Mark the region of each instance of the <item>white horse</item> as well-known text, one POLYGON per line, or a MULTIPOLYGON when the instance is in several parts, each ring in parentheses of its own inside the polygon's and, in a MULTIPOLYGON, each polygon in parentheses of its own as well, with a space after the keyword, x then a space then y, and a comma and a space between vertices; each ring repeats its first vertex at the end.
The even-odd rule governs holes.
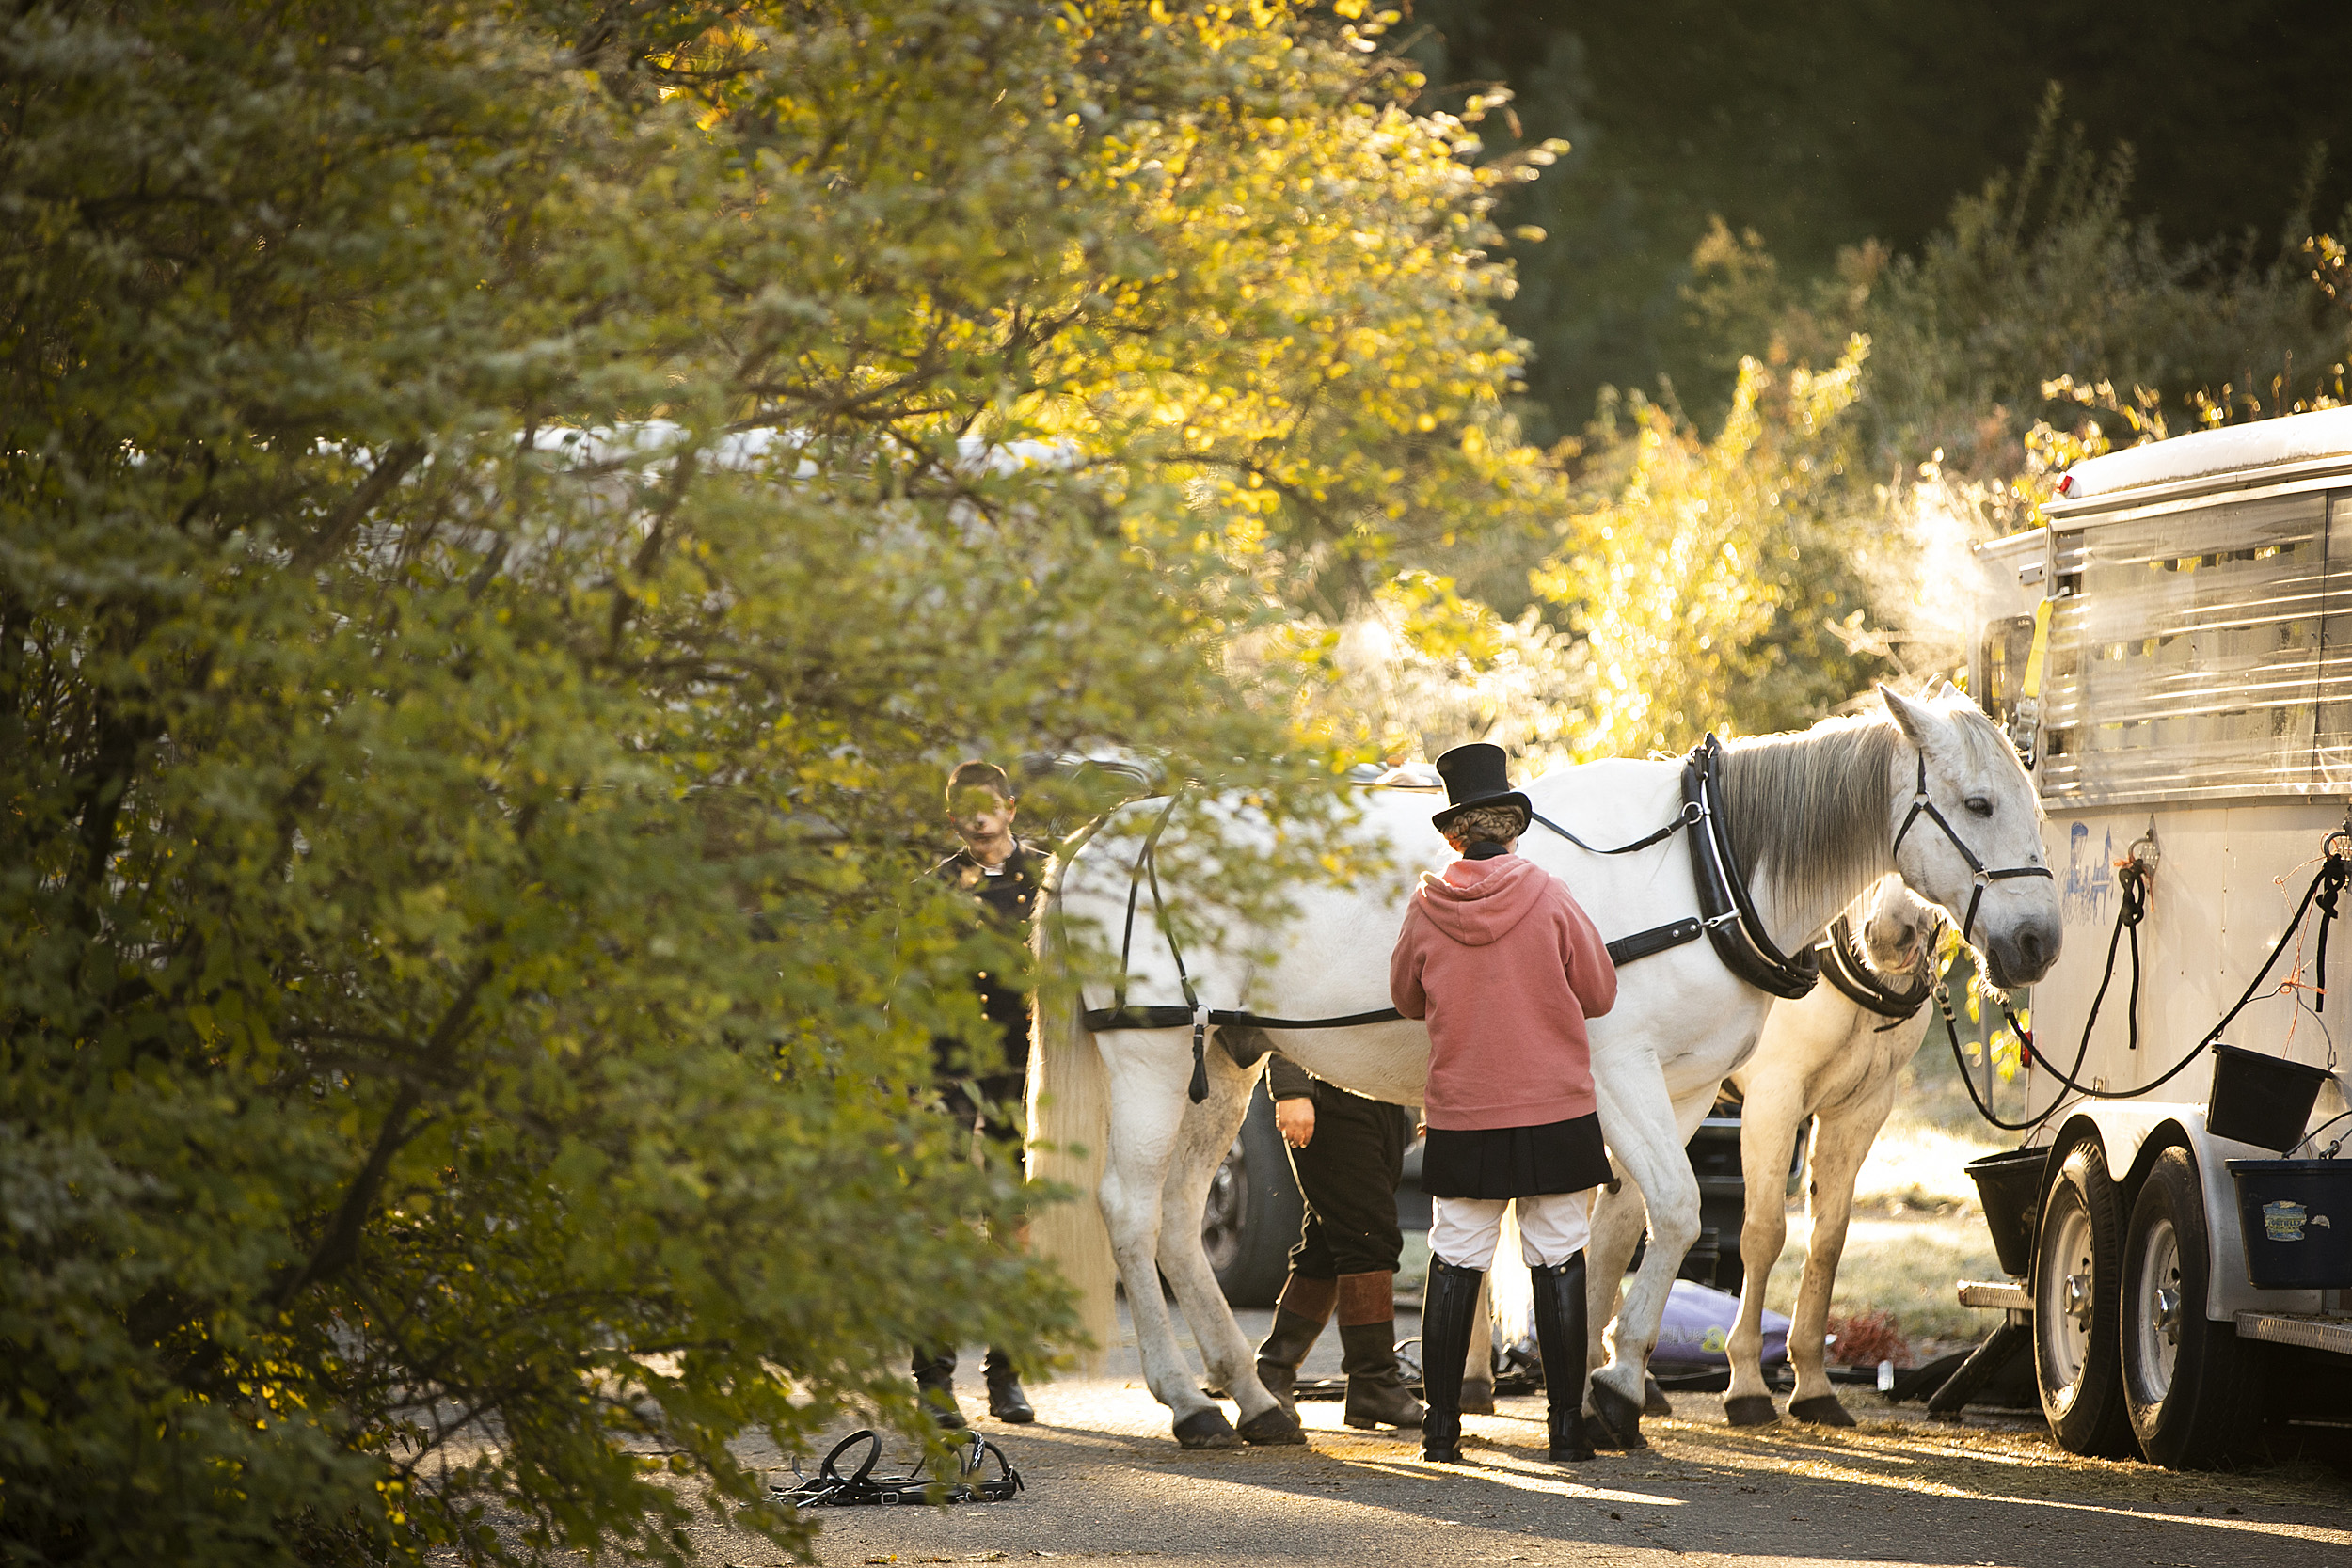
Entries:
MULTIPOLYGON (((1930 701, 1882 690, 1886 717, 1828 721, 1800 734, 1732 741, 1722 753, 1719 834, 1737 851, 1763 939, 1784 953, 1804 951, 1836 912, 1889 871, 1971 925, 1996 985, 2025 984, 2045 973, 2060 944, 2058 899, 2042 853, 2039 801, 2012 747, 1971 702, 1948 688, 1930 701)), ((1088 1038, 1077 1005, 1041 1010, 1031 1087, 1036 1175, 1095 1185, 1149 1385, 1185 1447, 1303 1441, 1303 1433, 1256 1380, 1252 1353, 1222 1299, 1199 1239, 1208 1183, 1240 1125, 1259 1068, 1208 1049, 1203 1099, 1187 1101, 1195 1068, 1185 1031, 1108 1027, 1088 1038), (1232 1393, 1242 1418, 1238 1433, 1183 1362, 1157 1283, 1164 1275, 1186 1315, 1211 1379, 1232 1393)), ((1703 940, 1626 964, 1615 1008, 1589 1029, 1600 1125, 1631 1201, 1598 1203, 1589 1269, 1595 1316, 1605 1315, 1638 1234, 1646 1193, 1653 1243, 1606 1341, 1609 1362, 1592 1375, 1587 1402, 1608 1438, 1637 1447, 1646 1370, 1676 1271, 1698 1231, 1698 1191, 1683 1148, 1726 1077, 1751 1052, 1773 998, 1735 975, 1703 940)), ((1279 929, 1228 931, 1182 954, 1200 1006, 1304 1021, 1358 1014, 1387 1004, 1387 965, 1414 871, 1450 859, 1422 793, 1369 791, 1360 826, 1406 875, 1296 889, 1279 929)), ((1692 855, 1683 832, 1625 856, 1589 853, 1534 826, 1518 850, 1566 880, 1608 937, 1647 931, 1697 914, 1692 855)), ((1598 847, 1629 843, 1685 816, 1679 763, 1615 760, 1563 770, 1525 786, 1538 813, 1598 847)), ((1326 1029, 1262 1025, 1284 1054, 1322 1079, 1375 1099, 1419 1104, 1427 1074, 1424 1025, 1395 1021, 1326 1029)), ((1129 921, 1152 808, 1130 813, 1072 859, 1046 930, 1082 920, 1116 941, 1129 921)), ((1089 1323, 1107 1338, 1109 1283, 1085 1222, 1067 1204, 1048 1212, 1035 1241, 1089 1301, 1089 1323)), ((1155 934, 1148 901, 1133 918, 1127 1002, 1175 1005, 1184 992, 1174 951, 1155 934)), ((1247 822, 1228 809, 1235 848, 1247 853, 1247 822)))
POLYGON ((1806 1207, 1812 1224, 1788 1343, 1798 1380, 1788 1412, 1800 1420, 1833 1426, 1852 1426, 1823 1370, 1825 1326, 1851 1212, 1856 1176, 1895 1101, 1901 1069, 1916 1053, 1934 1012, 1928 1004, 1940 917, 1896 877, 1887 877, 1861 907, 1859 945, 1866 990, 1876 981, 1877 1007, 1853 997, 1828 980, 1804 998, 1775 1003, 1753 1054, 1729 1078, 1741 1096, 1741 1152, 1747 1196, 1740 1248, 1744 1269, 1739 1319, 1726 1345, 1733 1373, 1724 1409, 1733 1425, 1760 1425, 1777 1418, 1761 1369, 1765 1285, 1787 1238, 1783 1179, 1793 1142, 1805 1117, 1816 1118, 1806 1160, 1806 1207))

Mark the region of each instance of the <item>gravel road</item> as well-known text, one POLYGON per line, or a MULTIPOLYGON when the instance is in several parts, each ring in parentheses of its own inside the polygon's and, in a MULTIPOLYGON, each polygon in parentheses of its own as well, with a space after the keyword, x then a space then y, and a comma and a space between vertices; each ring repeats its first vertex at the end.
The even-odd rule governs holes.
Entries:
MULTIPOLYGON (((1025 1473, 1029 1490, 1015 1502, 939 1510, 827 1510, 818 1558, 826 1565, 1143 1558, 1169 1565, 1262 1560, 1395 1565, 1487 1562, 1727 1565, 1754 1568, 1891 1563, 2106 1568, 2133 1565, 2308 1568, 2352 1545, 2352 1487, 2339 1469, 2303 1459, 2236 1476, 2187 1476, 2139 1464, 2085 1461, 2059 1451, 2035 1421, 1974 1416, 1958 1427, 1891 1410, 1866 1389, 1846 1396, 1863 1426, 1834 1433, 1794 1425, 1734 1431, 1714 1396, 1677 1394, 1675 1418, 1647 1422, 1652 1449, 1565 1467, 1546 1461, 1541 1398, 1504 1400, 1496 1416, 1470 1418, 1466 1465, 1425 1466, 1406 1436, 1347 1432, 1337 1402, 1303 1403, 1311 1447, 1186 1454, 1175 1449, 1162 1411, 1132 1373, 1132 1354, 1104 1378, 1059 1381, 1033 1390, 1041 1422, 1025 1429, 981 1423, 1025 1473)), ((695 1539, 707 1563, 762 1565, 784 1560, 758 1539, 712 1529, 695 1539)), ((1307 1372, 1336 1357, 1327 1344, 1307 1372)))

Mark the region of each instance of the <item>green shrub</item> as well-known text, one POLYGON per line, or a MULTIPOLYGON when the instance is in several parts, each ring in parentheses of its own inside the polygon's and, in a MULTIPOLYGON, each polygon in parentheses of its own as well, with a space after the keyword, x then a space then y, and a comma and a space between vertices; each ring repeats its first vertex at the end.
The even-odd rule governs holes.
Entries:
MULTIPOLYGON (((1406 117, 1343 27, 1109 4, 1085 12, 970 0, 643 5, 215 4, 23 8, 0 26, 10 95, 0 251, 8 341, 0 469, 0 1550, 16 1561, 492 1560, 574 1549, 682 1561, 691 1503, 805 1546, 726 1446, 755 1429, 794 1450, 848 1405, 914 1424, 906 1346, 985 1338, 1036 1361, 1071 1323, 1061 1290, 1011 1244, 1019 1173, 977 1167, 923 1101, 935 1035, 988 1041, 967 977, 1014 959, 927 881, 946 764, 1121 745, 1215 784, 1245 755, 1269 806, 1317 821, 1334 758, 1285 728, 1284 669, 1239 685, 1221 657, 1229 630, 1337 573, 1376 582, 1392 536, 1527 516, 1551 483, 1500 413, 1518 356, 1488 309, 1508 276, 1482 256, 1492 185, 1458 126, 1406 117)), ((1225 872, 1223 897, 1256 898, 1319 851, 1306 832, 1282 855, 1225 872)))

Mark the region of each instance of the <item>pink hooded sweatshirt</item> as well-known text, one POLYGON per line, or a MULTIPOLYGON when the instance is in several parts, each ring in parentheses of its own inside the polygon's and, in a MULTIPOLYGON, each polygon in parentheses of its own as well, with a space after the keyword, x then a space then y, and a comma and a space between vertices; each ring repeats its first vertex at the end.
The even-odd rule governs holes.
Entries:
POLYGON ((1596 1110, 1585 1021, 1609 1012, 1616 998, 1616 974, 1600 935, 1563 881, 1514 854, 1479 861, 1458 859, 1439 876, 1424 874, 1409 906, 1391 963, 1391 1000, 1404 1017, 1427 1019, 1432 1044, 1424 1116, 1432 1129, 1472 1130, 1537 1126, 1585 1116, 1596 1110))

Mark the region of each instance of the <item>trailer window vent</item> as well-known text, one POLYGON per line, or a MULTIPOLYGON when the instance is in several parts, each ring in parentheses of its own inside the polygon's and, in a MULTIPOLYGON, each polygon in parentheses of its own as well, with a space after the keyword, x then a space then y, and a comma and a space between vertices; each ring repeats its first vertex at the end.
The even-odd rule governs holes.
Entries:
POLYGON ((2059 533, 2053 542, 2058 583, 2073 590, 2055 608, 2042 714, 2045 740, 2040 773, 2044 797, 2074 805, 2283 793, 2335 794, 2352 787, 2352 491, 2339 497, 2305 491, 2102 522, 2059 533))

